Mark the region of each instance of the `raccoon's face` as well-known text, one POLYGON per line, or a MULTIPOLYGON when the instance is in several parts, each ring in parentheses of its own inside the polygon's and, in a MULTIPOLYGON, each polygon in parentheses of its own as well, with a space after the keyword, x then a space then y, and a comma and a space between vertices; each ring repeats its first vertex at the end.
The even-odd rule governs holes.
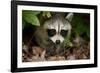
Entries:
POLYGON ((57 43, 57 45, 62 43, 63 42, 65 37, 70 35, 71 31, 71 26, 70 21, 72 20, 73 14, 74 13, 69 13, 66 18, 61 14, 56 14, 50 19, 45 22, 44 27, 45 28, 47 29, 48 35, 51 41, 52 40, 56 45, 57 43))

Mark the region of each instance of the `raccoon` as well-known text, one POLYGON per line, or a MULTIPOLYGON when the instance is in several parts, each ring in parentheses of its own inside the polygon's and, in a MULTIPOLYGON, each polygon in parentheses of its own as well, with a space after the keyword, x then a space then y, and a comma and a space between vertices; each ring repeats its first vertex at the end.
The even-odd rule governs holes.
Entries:
POLYGON ((61 50, 65 49, 60 47, 63 47, 61 45, 65 39, 65 37, 70 36, 71 32, 71 27, 72 29, 71 24, 72 23, 70 23, 73 17, 73 13, 69 13, 65 18, 64 15, 61 13, 55 13, 53 17, 50 19, 46 21, 45 22, 43 27, 45 27, 43 28, 47 30, 49 41, 50 39, 55 46, 54 48, 56 49, 54 49, 57 54, 58 54, 62 51, 61 50))
POLYGON ((61 45, 65 39, 66 36, 70 36, 71 32, 71 28, 72 28, 70 23, 73 17, 73 13, 68 13, 67 16, 64 16, 63 13, 54 13, 52 17, 44 22, 43 26, 41 26, 35 29, 35 32, 32 34, 34 34, 34 38, 33 36, 31 42, 33 47, 33 44, 35 44, 35 46, 38 46, 46 50, 46 54, 47 56, 51 56, 55 55, 60 54, 61 50, 62 52, 64 48, 61 48, 64 46, 61 45))

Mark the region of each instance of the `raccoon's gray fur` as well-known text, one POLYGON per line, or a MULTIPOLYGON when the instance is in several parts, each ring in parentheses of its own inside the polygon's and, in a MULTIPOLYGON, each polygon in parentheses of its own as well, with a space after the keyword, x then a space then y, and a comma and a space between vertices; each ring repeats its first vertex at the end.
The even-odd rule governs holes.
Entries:
POLYGON ((65 18, 61 13, 58 13, 56 14, 46 21, 45 21, 44 25, 37 28, 33 34, 34 34, 34 37, 32 37, 32 41, 31 42, 33 43, 32 46, 35 44, 40 47, 44 49, 46 49, 47 56, 48 55, 52 55, 59 54, 62 50, 63 52, 64 46, 62 46, 62 42, 66 39, 63 37, 62 36, 60 33, 62 29, 64 30, 68 30, 68 35, 66 36, 69 36, 71 32, 71 24, 70 23, 72 19, 73 15, 73 13, 69 13, 65 18), (47 29, 52 29, 56 30, 56 34, 54 36, 50 37, 48 36, 47 29), (56 44, 56 42, 58 39, 61 43, 60 44, 56 44))
POLYGON ((35 40, 38 45, 39 46, 44 49, 46 49, 46 53, 49 55, 55 55, 55 51, 56 47, 55 49, 55 44, 49 39, 47 34, 46 29, 42 28, 44 27, 39 27, 41 28, 38 28, 34 34, 35 38, 35 40))
POLYGON ((68 35, 66 36, 69 36, 71 32, 71 24, 70 23, 73 17, 73 13, 69 13, 65 18, 61 13, 55 13, 55 15, 51 18, 46 21, 45 22, 43 26, 43 27, 38 28, 35 33, 35 37, 36 35, 35 39, 38 43, 39 46, 47 50, 45 51, 50 55, 52 55, 59 54, 62 50, 63 52, 64 46, 61 45, 63 44, 61 44, 64 40, 66 38, 62 37, 62 35, 60 33, 62 29, 64 30, 68 30, 68 35), (56 34, 52 37, 49 37, 47 31, 47 29, 55 29, 56 30, 56 34), (59 40, 61 43, 60 44, 56 44, 56 40, 59 40))

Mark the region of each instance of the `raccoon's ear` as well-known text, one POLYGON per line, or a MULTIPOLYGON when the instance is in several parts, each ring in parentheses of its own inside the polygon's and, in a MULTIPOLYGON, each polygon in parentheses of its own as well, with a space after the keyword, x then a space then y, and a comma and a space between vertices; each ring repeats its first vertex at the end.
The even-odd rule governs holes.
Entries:
POLYGON ((72 19, 74 14, 73 13, 69 13, 66 17, 66 19, 67 19, 71 22, 72 19))

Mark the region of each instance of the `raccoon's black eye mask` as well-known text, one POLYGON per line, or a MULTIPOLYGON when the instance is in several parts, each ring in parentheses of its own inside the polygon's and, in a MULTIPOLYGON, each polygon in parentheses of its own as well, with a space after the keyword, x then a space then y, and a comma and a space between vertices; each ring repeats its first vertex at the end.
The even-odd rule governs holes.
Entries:
POLYGON ((60 34, 64 37, 66 37, 68 33, 68 30, 61 30, 60 34))
POLYGON ((54 36, 56 34, 56 30, 54 29, 47 29, 48 35, 50 37, 54 36))
MULTIPOLYGON (((50 37, 54 36, 56 34, 56 30, 54 29, 47 29, 48 35, 50 37)), ((68 30, 61 30, 60 32, 60 36, 61 35, 64 37, 66 37, 68 33, 68 30)))

